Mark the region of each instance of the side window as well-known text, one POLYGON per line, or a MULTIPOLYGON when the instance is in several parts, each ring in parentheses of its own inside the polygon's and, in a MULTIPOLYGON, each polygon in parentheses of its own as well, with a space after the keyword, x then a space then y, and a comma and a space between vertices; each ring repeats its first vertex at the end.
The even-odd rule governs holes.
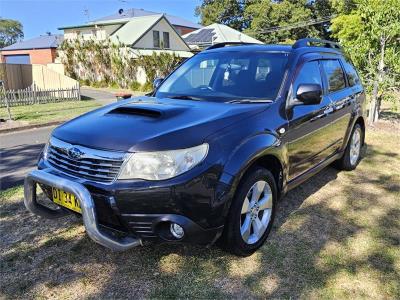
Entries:
POLYGON ((360 80, 356 71, 353 65, 346 61, 343 61, 344 68, 348 79, 349 83, 350 86, 354 86, 360 84, 360 80))
POLYGON ((302 67, 295 80, 293 84, 293 95, 296 95, 296 92, 300 84, 319 84, 322 88, 322 83, 320 70, 318 61, 312 61, 310 62, 306 62, 302 67))
POLYGON ((346 87, 344 74, 341 66, 338 60, 323 60, 321 61, 328 83, 328 90, 329 92, 333 92, 338 91, 345 88, 346 87))
POLYGON ((167 49, 171 48, 170 47, 170 41, 169 32, 163 32, 163 47, 167 49))
POLYGON ((156 48, 160 48, 160 32, 158 31, 153 31, 153 46, 156 48))

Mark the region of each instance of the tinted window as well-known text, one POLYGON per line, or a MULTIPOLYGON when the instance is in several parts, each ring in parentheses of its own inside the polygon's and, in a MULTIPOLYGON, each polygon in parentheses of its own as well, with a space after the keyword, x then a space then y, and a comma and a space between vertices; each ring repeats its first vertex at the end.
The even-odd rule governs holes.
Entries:
POLYGON ((156 48, 160 48, 160 32, 158 31, 153 31, 153 46, 156 48))
POLYGON ((247 52, 231 52, 207 52, 201 53, 188 60, 169 77, 163 83, 159 88, 156 95, 158 97, 175 97, 181 95, 186 95, 206 100, 223 102, 240 99, 267 99, 272 100, 276 98, 278 92, 282 81, 286 66, 288 55, 283 53, 252 52, 251 55, 247 52))
POLYGON ((359 84, 360 82, 358 75, 356 71, 353 66, 349 63, 345 61, 343 62, 345 71, 349 82, 349 85, 352 86, 359 84))
POLYGON ((345 88, 345 79, 343 71, 340 64, 338 60, 323 60, 321 61, 328 83, 328 88, 329 92, 334 92, 345 88))
POLYGON ((316 61, 312 61, 304 64, 301 69, 297 76, 295 82, 294 80, 293 89, 294 95, 295 95, 300 84, 319 84, 322 88, 322 83, 320 71, 319 67, 319 63, 316 61))

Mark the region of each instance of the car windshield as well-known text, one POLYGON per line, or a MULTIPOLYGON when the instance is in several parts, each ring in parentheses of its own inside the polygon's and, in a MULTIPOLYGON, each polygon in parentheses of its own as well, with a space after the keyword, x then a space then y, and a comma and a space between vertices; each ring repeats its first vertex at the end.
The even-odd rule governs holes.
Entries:
POLYGON ((288 53, 276 52, 247 52, 226 51, 222 52, 206 52, 198 54, 184 63, 172 74, 166 79, 158 89, 155 96, 158 98, 168 97, 169 98, 199 100, 204 101, 227 102, 245 100, 255 102, 263 100, 274 100, 278 94, 284 74, 288 57, 288 53))

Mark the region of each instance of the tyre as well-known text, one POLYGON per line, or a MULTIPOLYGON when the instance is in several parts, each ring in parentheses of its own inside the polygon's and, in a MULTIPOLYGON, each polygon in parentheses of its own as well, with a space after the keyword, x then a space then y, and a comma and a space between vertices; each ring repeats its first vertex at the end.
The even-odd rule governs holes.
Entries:
POLYGON ((274 178, 270 171, 264 168, 257 167, 247 173, 240 183, 236 192, 224 227, 224 231, 219 244, 226 250, 238 256, 249 256, 262 246, 267 238, 272 226, 275 214, 277 195, 277 186, 274 178))
POLYGON ((360 161, 361 157, 361 149, 363 144, 364 138, 364 132, 362 128, 358 123, 354 127, 348 143, 346 147, 345 151, 342 157, 333 164, 337 169, 350 171, 355 169, 360 161))

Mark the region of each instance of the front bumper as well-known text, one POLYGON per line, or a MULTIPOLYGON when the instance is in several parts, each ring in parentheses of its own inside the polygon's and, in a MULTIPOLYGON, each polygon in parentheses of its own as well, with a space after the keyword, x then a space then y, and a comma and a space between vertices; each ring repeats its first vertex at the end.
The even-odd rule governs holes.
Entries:
POLYGON ((47 218, 58 218, 70 213, 67 209, 61 208, 54 210, 48 208, 36 202, 36 183, 40 185, 47 196, 51 197, 51 186, 74 194, 81 203, 83 222, 90 237, 100 244, 116 251, 123 251, 141 244, 143 239, 161 242, 187 242, 206 245, 214 243, 223 231, 223 208, 225 204, 221 197, 215 198, 211 195, 217 195, 221 193, 211 187, 210 174, 190 179, 185 178, 184 183, 178 184, 166 183, 164 187, 136 186, 132 183, 116 183, 112 185, 99 185, 74 178, 47 167, 40 161, 38 170, 33 171, 27 175, 25 182, 25 205, 31 212, 47 218), (179 240, 170 235, 169 228, 171 222, 179 224, 184 228, 185 237, 179 240), (125 238, 116 237, 115 232, 121 237, 121 233, 125 238), (215 203, 215 199, 219 199, 219 203, 215 203))
POLYGON ((93 200, 88 190, 81 184, 52 174, 51 174, 47 169, 31 171, 25 178, 24 191, 24 202, 27 209, 36 214, 46 218, 57 218, 62 217, 67 213, 60 208, 54 210, 39 204, 36 200, 36 189, 37 183, 61 189, 67 192, 74 194, 78 199, 81 205, 83 221, 87 234, 96 242, 115 251, 123 251, 137 246, 142 244, 141 239, 128 236, 124 237, 118 237, 103 229, 99 225, 93 200))

